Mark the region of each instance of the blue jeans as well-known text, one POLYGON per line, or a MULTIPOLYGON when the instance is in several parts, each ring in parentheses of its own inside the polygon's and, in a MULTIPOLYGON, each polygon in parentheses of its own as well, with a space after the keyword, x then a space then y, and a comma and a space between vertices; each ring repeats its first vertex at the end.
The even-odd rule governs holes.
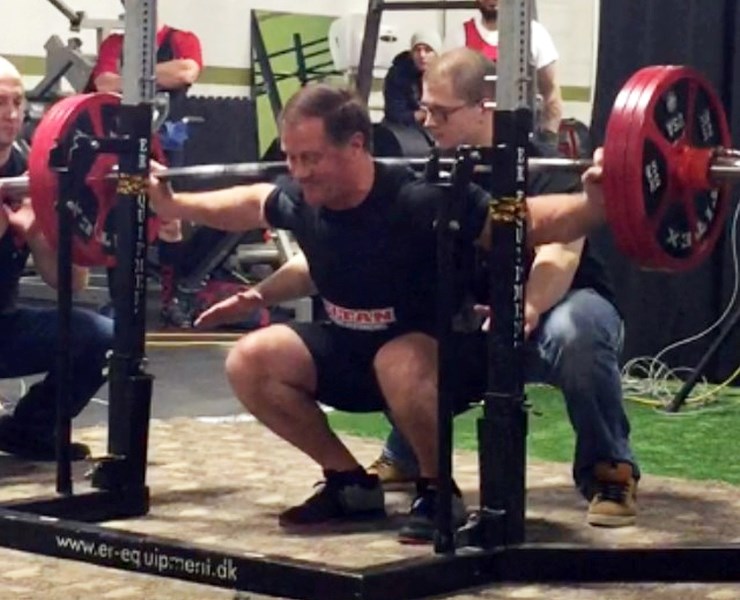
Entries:
MULTIPOLYGON (((525 352, 525 376, 527 381, 551 384, 562 390, 570 420, 576 435, 576 443, 573 474, 576 485, 585 496, 590 496, 593 467, 597 462, 626 462, 633 465, 635 477, 639 477, 639 471, 629 444, 630 427, 624 410, 618 357, 621 349, 623 327, 621 318, 613 305, 591 289, 578 289, 570 292, 556 305, 541 317, 539 325, 528 340, 525 352)), ((395 427, 386 440, 383 455, 411 474, 416 473, 418 469, 413 451, 395 427)))
MULTIPOLYGON (((22 307, 10 313, 0 315, 0 378, 13 378, 42 373, 48 373, 43 380, 31 386, 28 391, 17 403, 13 415, 18 424, 33 435, 44 436, 53 434, 55 426, 58 314, 56 308, 36 308, 22 307)), ((72 417, 78 416, 106 379, 103 371, 107 363, 107 354, 113 344, 113 320, 89 311, 75 308, 72 313, 71 336, 71 398, 70 413, 72 417)))

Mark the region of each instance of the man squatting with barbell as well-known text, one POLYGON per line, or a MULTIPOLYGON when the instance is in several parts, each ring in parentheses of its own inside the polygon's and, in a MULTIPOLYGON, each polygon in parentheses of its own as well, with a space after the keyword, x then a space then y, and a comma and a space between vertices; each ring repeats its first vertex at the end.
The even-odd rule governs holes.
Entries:
MULTIPOLYGON (((546 244, 537 248, 529 266, 525 310, 525 333, 529 338, 525 372, 529 380, 551 383, 562 389, 577 439, 573 473, 577 487, 590 502, 587 519, 592 525, 621 526, 634 523, 636 512, 634 497, 638 469, 629 446, 629 425, 623 407, 618 355, 621 343, 622 321, 615 307, 612 287, 603 265, 583 238, 567 244, 546 244)), ((484 76, 496 74, 494 64, 467 48, 448 52, 433 63, 424 78, 422 104, 427 114, 425 122, 440 148, 451 151, 461 144, 489 145, 493 130, 493 111, 482 104, 495 97, 495 83, 485 83, 484 76)), ((418 467, 413 451, 394 427, 379 458, 368 470, 384 484, 416 480, 418 467)), ((579 189, 579 181, 571 172, 536 173, 529 182, 531 194, 579 189)), ((479 283, 474 284, 479 301, 486 303, 487 269, 483 268, 479 283)), ((288 265, 273 277, 294 277, 295 269, 288 265)), ((547 147, 537 146, 531 149, 535 155, 551 152, 547 147)), ((256 306, 261 305, 258 293, 248 294, 256 306)), ((419 505, 418 510, 434 506, 431 500, 419 505)), ((488 187, 489 182, 479 179, 480 186, 488 187)))
MULTIPOLYGON (((372 125, 365 105, 351 93, 322 84, 305 87, 288 101, 281 117, 281 141, 291 176, 278 181, 198 193, 175 193, 153 174, 150 195, 154 209, 165 218, 178 217, 233 232, 268 226, 292 231, 306 258, 290 265, 294 275, 264 282, 253 292, 234 296, 204 312, 197 324, 206 327, 231 320, 253 308, 253 293, 269 304, 317 290, 331 319, 328 323, 288 323, 257 330, 241 338, 226 358, 226 374, 238 399, 260 422, 313 459, 324 470, 325 484, 302 504, 285 510, 278 519, 284 528, 384 515, 384 492, 377 477, 367 473, 328 425, 318 401, 348 412, 387 411, 418 459, 420 477, 410 519, 399 535, 405 541, 427 540, 433 519, 437 470, 436 409, 437 358, 435 332, 436 249, 435 216, 441 192, 406 169, 375 163, 372 154, 372 125)), ((534 246, 578 239, 604 220, 599 154, 595 165, 583 175, 585 193, 541 188, 549 194, 527 198, 528 242, 534 246)), ((486 337, 478 331, 455 336, 456 355, 466 357, 459 366, 463 387, 461 411, 480 397, 486 386, 486 337)), ((486 245, 490 237, 489 194, 472 185, 466 197, 465 220, 459 237, 466 246, 486 245)), ((457 489, 456 518, 459 523, 463 506, 457 489)))
MULTIPOLYGON (((7 199, 0 188, 0 364, 0 379, 22 377, 34 374, 48 373, 42 380, 30 386, 14 407, 4 406, 0 412, 0 451, 33 460, 55 460, 56 393, 58 377, 56 373, 58 316, 56 308, 24 307, 17 305, 19 282, 30 253, 36 271, 48 285, 57 287, 57 254, 40 231, 29 199, 7 199)), ((113 320, 76 307, 72 312, 71 379, 71 417, 77 416, 105 381, 104 370, 107 360, 107 353, 113 344, 113 320)), ((0 177, 12 177, 24 174, 27 168, 25 159, 13 145, 23 122, 24 92, 20 74, 10 62, 0 56, 0 177)), ((72 284, 75 291, 83 288, 87 281, 87 268, 72 266, 72 284)), ((91 453, 84 443, 72 443, 72 460, 85 459, 91 453)))

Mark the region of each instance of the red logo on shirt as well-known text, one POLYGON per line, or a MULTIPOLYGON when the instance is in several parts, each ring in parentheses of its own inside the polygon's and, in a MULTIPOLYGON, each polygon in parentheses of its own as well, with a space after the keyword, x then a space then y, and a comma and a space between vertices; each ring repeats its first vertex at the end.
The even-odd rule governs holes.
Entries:
POLYGON ((332 322, 339 326, 357 330, 374 331, 387 329, 391 325, 396 323, 395 309, 391 307, 367 309, 354 309, 342 307, 334 304, 324 299, 323 302, 327 313, 332 322))

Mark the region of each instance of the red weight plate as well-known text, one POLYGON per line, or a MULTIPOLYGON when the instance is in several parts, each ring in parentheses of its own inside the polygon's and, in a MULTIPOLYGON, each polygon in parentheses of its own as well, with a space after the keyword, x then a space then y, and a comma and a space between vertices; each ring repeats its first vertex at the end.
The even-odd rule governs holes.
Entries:
POLYGON ((694 70, 683 67, 666 67, 648 84, 633 115, 632 127, 628 142, 628 159, 624 165, 625 186, 630 190, 630 210, 624 215, 639 241, 639 254, 633 257, 645 267, 673 271, 681 271, 696 267, 711 253, 723 228, 729 201, 726 187, 713 190, 697 185, 697 177, 687 177, 686 156, 695 161, 702 158, 687 153, 696 148, 712 148, 730 145, 729 130, 720 101, 706 80, 694 70))
MULTIPOLYGON (((681 188, 680 200, 687 215, 691 242, 686 268, 696 267, 710 255, 723 231, 730 204, 729 185, 722 185, 711 189, 706 179, 692 177, 691 169, 678 169, 677 174, 681 188)), ((731 137, 722 104, 709 83, 702 76, 692 72, 686 77, 690 77, 690 100, 687 118, 687 134, 684 141, 684 157, 689 157, 690 161, 684 160, 684 165, 704 165, 704 176, 708 168, 706 155, 712 153, 719 147, 730 147, 731 137)), ((655 238, 660 241, 660 246, 670 257, 676 253, 671 243, 670 228, 674 228, 669 212, 663 220, 654 220, 655 238)))
POLYGON ((654 67, 640 70, 631 76, 620 91, 615 101, 606 129, 604 148, 604 192, 606 200, 607 220, 613 233, 615 243, 621 252, 631 258, 639 251, 639 244, 625 214, 625 210, 629 210, 629 198, 631 191, 626 187, 624 179, 624 165, 629 160, 628 147, 629 136, 632 126, 632 115, 647 83, 655 76, 654 67))
POLYGON ((683 136, 685 128, 684 116, 687 112, 688 98, 685 86, 673 89, 664 99, 664 104, 671 107, 671 114, 676 115, 666 137, 658 136, 658 144, 651 141, 643 148, 646 131, 650 130, 651 124, 647 118, 648 108, 655 97, 666 90, 665 83, 670 74, 671 69, 663 67, 647 85, 633 114, 632 128, 628 141, 628 152, 632 159, 624 164, 624 180, 629 192, 630 204, 625 217, 636 238, 635 251, 630 257, 645 268, 666 269, 665 263, 661 262, 662 254, 658 250, 652 231, 651 220, 661 214, 665 206, 663 198, 673 197, 676 193, 675 165, 679 159, 679 152, 674 144, 683 136), (647 154, 643 155, 644 148, 647 154))
MULTIPOLYGON (((36 217, 44 234, 54 247, 58 242, 58 225, 56 205, 60 195, 58 175, 50 166, 50 153, 58 145, 64 152, 68 151, 77 135, 87 135, 97 137, 108 137, 116 132, 120 97, 114 94, 85 94, 66 98, 50 107, 37 128, 33 140, 29 157, 29 169, 30 191, 36 217)), ((105 178, 117 164, 117 156, 109 154, 98 154, 86 169, 83 181, 74 200, 73 220, 72 259, 74 263, 82 266, 105 265, 111 266, 114 261, 112 225, 112 215, 116 200, 115 181, 105 178)), ((150 222, 148 230, 150 241, 156 238, 157 226, 150 222)))
MULTIPOLYGON (((44 234, 52 245, 56 247, 58 240, 58 227, 56 205, 60 193, 57 173, 49 165, 50 153, 57 144, 68 147, 76 131, 91 135, 102 136, 110 133, 115 124, 112 112, 106 119, 103 113, 119 105, 119 98, 111 94, 85 94, 64 99, 50 107, 36 129, 29 157, 29 168, 30 190, 35 213, 44 234)), ((94 238, 99 200, 93 192, 76 199, 77 209, 74 216, 72 254, 74 263, 87 266, 104 262, 99 250, 100 242, 94 238)))
POLYGON ((85 250, 90 261, 95 261, 91 264, 98 264, 113 267, 115 263, 115 248, 113 240, 113 235, 115 224, 114 218, 117 201, 116 180, 105 176, 114 170, 118 163, 117 156, 109 154, 100 154, 96 158, 90 169, 86 178, 87 185, 98 200, 98 208, 93 235, 93 239, 100 243, 85 245, 85 250))
POLYGON ((654 262, 655 246, 650 244, 649 233, 650 228, 643 220, 643 198, 641 174, 642 170, 638 156, 635 152, 634 141, 636 136, 641 136, 645 106, 654 95, 656 87, 666 74, 667 66, 652 66, 641 69, 641 78, 644 84, 640 92, 635 98, 629 115, 624 156, 624 161, 621 166, 621 184, 623 188, 623 201, 620 205, 624 228, 629 231, 629 246, 623 249, 631 260, 643 267, 650 267, 654 262))

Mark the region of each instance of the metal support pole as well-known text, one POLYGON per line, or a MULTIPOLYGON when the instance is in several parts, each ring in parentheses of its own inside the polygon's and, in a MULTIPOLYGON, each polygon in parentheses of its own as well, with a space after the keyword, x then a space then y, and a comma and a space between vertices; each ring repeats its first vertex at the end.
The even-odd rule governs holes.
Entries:
POLYGON ((497 78, 496 101, 498 110, 512 111, 521 108, 526 108, 533 112, 534 83, 530 68, 531 40, 531 9, 530 0, 501 0, 499 4, 498 26, 499 30, 499 59, 497 63, 497 78))
POLYGON ((252 11, 251 22, 251 34, 252 56, 259 66, 263 81, 264 86, 269 100, 275 123, 278 123, 280 114, 283 106, 274 72, 271 65, 257 17, 254 11, 252 11))
POLYGON ((727 322, 726 321, 719 334, 704 354, 688 378, 673 398, 666 409, 669 412, 674 413, 679 411, 696 384, 703 375, 706 368, 709 363, 715 356, 722 345, 733 332, 740 322, 740 304, 739 302, 727 322))
POLYGON ((456 254, 459 232, 465 229, 463 208, 473 169, 470 147, 458 148, 456 165, 450 182, 441 183, 436 167, 439 161, 433 160, 426 177, 442 188, 443 193, 438 206, 436 222, 437 250, 436 336, 438 347, 438 374, 437 378, 438 398, 438 459, 436 532, 434 541, 435 551, 440 554, 454 553, 455 545, 451 507, 453 491, 452 479, 453 423, 455 401, 459 388, 457 375, 459 362, 454 346, 454 332, 453 323, 456 312, 456 289, 458 262, 456 254))
POLYGON ((127 0, 126 6, 123 72, 123 97, 120 109, 120 136, 129 141, 128 149, 119 155, 116 220, 116 262, 113 295, 116 316, 114 346, 110 369, 109 437, 108 441, 109 461, 101 463, 93 478, 93 483, 102 489, 122 490, 130 496, 131 502, 145 512, 148 508, 148 493, 145 482, 151 398, 152 377, 144 372, 145 357, 147 222, 148 204, 147 191, 150 159, 152 110, 155 94, 155 68, 156 0, 127 0))
POLYGON ((502 0, 499 5, 500 57, 498 65, 497 108, 494 120, 492 169, 501 175, 491 181, 491 255, 497 258, 489 261, 492 323, 489 335, 489 355, 488 392, 485 396, 483 415, 479 421, 480 496, 483 533, 480 537, 486 547, 524 542, 526 447, 527 420, 524 390, 524 301, 526 258, 526 201, 528 170, 527 152, 532 125, 531 82, 528 71, 530 49, 529 40, 531 19, 529 0, 502 0), (486 535, 486 515, 502 515, 504 520, 502 528, 490 528, 491 535, 486 535))
POLYGON ((84 17, 84 12, 80 11, 75 11, 60 0, 48 0, 50 4, 51 4, 61 12, 70 22, 70 29, 73 31, 79 31, 80 25, 84 17))
POLYGON ((378 0, 369 0, 368 5, 356 81, 356 87, 358 96, 367 104, 372 86, 373 72, 382 15, 382 7, 383 3, 378 0))
MULTIPOLYGON (((68 171, 60 173, 60 200, 56 207, 59 227, 57 265, 58 330, 57 349, 57 360, 56 421, 55 427, 56 445, 56 489, 59 494, 71 495, 73 491, 71 463, 71 423, 70 410, 72 385, 71 378, 71 315, 73 306, 72 295, 72 217, 66 201, 75 197, 75 191, 72 184, 72 178, 68 171)), ((74 163, 67 168, 74 168, 74 163)))

